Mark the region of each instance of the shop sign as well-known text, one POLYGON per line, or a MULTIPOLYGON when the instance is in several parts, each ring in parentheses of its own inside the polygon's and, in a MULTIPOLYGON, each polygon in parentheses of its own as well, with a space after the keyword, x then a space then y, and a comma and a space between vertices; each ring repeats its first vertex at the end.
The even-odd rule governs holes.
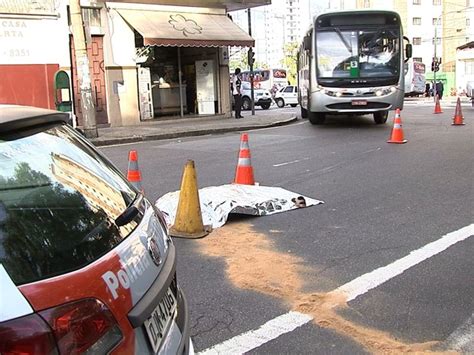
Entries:
POLYGON ((68 33, 57 29, 61 25, 58 20, 35 20, 4 18, 0 18, 0 41, 2 44, 0 47, 0 64, 31 64, 54 63, 67 62, 68 54, 68 33), (48 38, 47 42, 43 38, 48 38))
POLYGON ((59 1, 51 0, 40 0, 30 1, 8 0, 0 0, 0 14, 17 15, 47 16, 58 16, 57 5, 59 1))

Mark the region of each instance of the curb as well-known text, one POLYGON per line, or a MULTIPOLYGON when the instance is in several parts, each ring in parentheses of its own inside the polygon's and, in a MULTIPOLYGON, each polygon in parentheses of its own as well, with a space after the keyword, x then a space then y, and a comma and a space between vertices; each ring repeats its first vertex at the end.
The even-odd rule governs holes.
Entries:
POLYGON ((246 130, 276 127, 281 126, 295 122, 298 118, 297 116, 293 116, 288 119, 260 125, 256 124, 222 128, 204 129, 199 129, 179 132, 143 135, 132 136, 120 138, 90 139, 91 142, 96 146, 104 146, 120 144, 132 143, 156 140, 174 139, 175 138, 199 136, 211 134, 216 134, 246 130))

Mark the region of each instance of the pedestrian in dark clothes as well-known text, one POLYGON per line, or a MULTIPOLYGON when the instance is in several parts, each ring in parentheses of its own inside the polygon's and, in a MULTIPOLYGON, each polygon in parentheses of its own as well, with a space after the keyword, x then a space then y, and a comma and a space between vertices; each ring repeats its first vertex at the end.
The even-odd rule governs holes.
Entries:
POLYGON ((439 80, 436 84, 436 92, 440 100, 441 100, 443 96, 444 86, 442 82, 440 81, 439 80))
POLYGON ((232 84, 232 92, 234 99, 235 113, 235 117, 236 119, 243 118, 241 115, 242 98, 241 91, 241 79, 240 75, 241 71, 240 68, 236 68, 234 74, 232 84))

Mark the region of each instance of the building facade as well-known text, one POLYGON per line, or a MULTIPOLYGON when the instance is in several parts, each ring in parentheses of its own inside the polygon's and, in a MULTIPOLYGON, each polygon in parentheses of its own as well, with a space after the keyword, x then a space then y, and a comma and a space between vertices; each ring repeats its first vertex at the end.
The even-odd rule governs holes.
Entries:
POLYGON ((49 1, 25 2, 1 1, 0 7, 0 103, 15 103, 55 109, 54 75, 59 69, 70 69, 69 38, 66 4, 62 2, 49 1))
MULTIPOLYGON (((265 65, 274 68, 280 67, 284 54, 283 48, 284 46, 284 16, 283 9, 271 5, 251 9, 252 38, 254 38, 255 42, 254 52, 257 65, 265 65)), ((248 33, 249 32, 248 23, 248 15, 247 10, 232 12, 231 14, 233 21, 248 33)), ((230 56, 238 58, 246 56, 247 50, 235 47, 230 49, 230 56)))
POLYGON ((458 94, 466 94, 469 89, 472 91, 468 94, 473 98, 474 90, 474 41, 471 41, 457 48, 456 55, 456 80, 457 90, 458 94))
MULTIPOLYGON (((81 4, 89 62, 89 70, 97 124, 111 126, 134 125, 143 120, 171 116, 181 117, 187 115, 231 115, 228 57, 228 46, 248 47, 254 45, 254 40, 228 18, 227 11, 249 6, 266 5, 270 0, 255 0, 243 5, 240 1, 222 0, 205 1, 206 7, 199 6, 203 1, 147 1, 126 3, 122 1, 81 0, 81 4)), ((0 103, 27 105, 55 109, 60 102, 69 101, 81 127, 82 116, 74 46, 69 18, 68 0, 40 0, 33 2, 6 1, 0 5, 0 77, 0 103), (58 71, 65 75, 68 88, 59 85, 58 71)))
MULTIPOLYGON (((314 10, 311 6, 311 0, 273 0, 270 5, 259 7, 251 10, 252 18, 252 36, 255 40, 255 58, 257 63, 265 64, 271 68, 277 68, 281 67, 285 54, 285 45, 292 43, 300 43, 305 32, 309 27, 314 10)), ((242 28, 248 31, 247 11, 238 11, 232 13, 233 20, 242 28)), ((231 55, 239 56, 238 49, 231 50, 231 55)))

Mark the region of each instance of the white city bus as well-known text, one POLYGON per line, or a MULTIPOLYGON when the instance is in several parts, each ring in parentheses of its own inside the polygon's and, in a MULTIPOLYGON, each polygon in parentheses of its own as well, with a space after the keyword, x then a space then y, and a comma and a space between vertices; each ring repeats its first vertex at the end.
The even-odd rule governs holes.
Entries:
POLYGON ((327 114, 363 114, 372 113, 377 124, 386 123, 389 110, 403 109, 404 87, 404 57, 411 58, 412 46, 408 43, 405 48, 401 21, 398 13, 390 11, 360 10, 326 13, 316 17, 303 40, 298 53, 298 91, 302 117, 308 117, 312 124, 322 124, 327 114))
MULTIPOLYGON (((254 88, 259 88, 269 90, 273 94, 279 89, 284 86, 288 84, 287 78, 287 74, 285 69, 254 69, 254 88)), ((243 71, 241 75, 243 81, 250 82, 250 71, 243 71)))

